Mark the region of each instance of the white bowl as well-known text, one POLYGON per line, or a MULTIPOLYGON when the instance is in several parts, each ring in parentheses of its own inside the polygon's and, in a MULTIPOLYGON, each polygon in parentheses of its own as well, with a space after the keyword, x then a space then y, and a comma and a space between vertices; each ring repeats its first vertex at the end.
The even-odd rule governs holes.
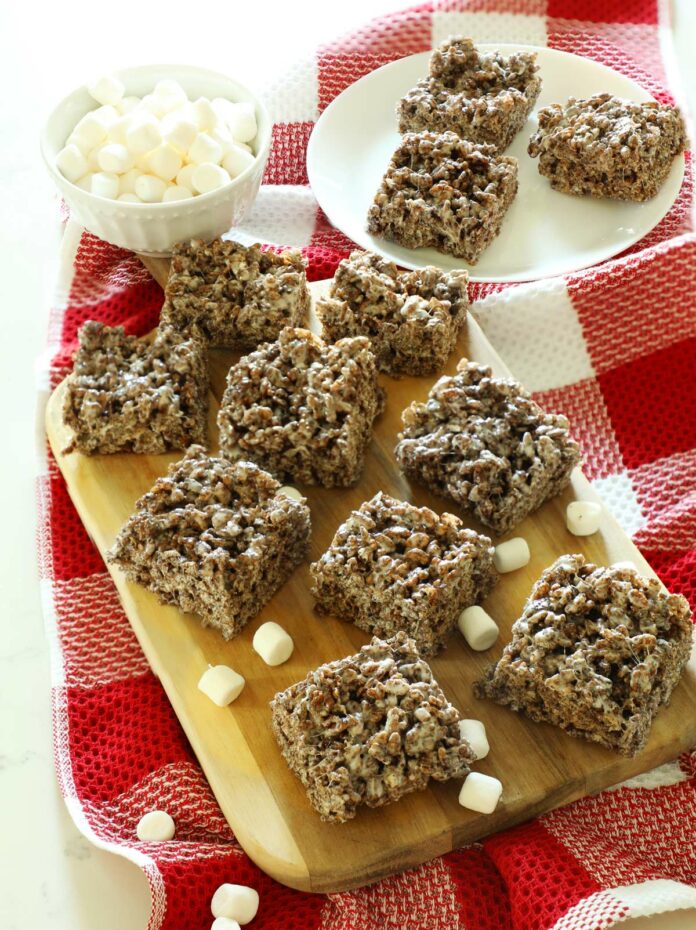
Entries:
POLYGON ((145 96, 160 79, 176 79, 191 99, 223 97, 235 101, 251 101, 255 104, 258 132, 253 144, 256 160, 228 184, 216 190, 187 200, 156 204, 129 203, 103 198, 79 188, 67 180, 56 167, 55 159, 79 119, 98 105, 83 86, 65 98, 49 116, 41 136, 41 152, 50 173, 75 218, 94 235, 110 243, 131 250, 151 254, 168 254, 177 242, 192 238, 211 239, 224 233, 242 221, 249 211, 258 191, 270 148, 272 125, 267 111, 259 99, 241 84, 221 74, 196 67, 171 65, 152 65, 121 70, 116 74, 124 82, 126 95, 145 96))

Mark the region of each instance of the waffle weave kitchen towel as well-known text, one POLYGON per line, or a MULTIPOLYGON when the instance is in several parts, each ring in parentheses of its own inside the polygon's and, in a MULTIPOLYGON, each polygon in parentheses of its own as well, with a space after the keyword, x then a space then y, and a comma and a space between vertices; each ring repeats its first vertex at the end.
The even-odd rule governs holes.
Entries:
MULTIPOLYGON (((284 888, 260 872, 235 842, 161 687, 146 663, 101 559, 82 526, 51 455, 44 451, 38 484, 40 553, 46 624, 52 648, 55 755, 60 787, 77 825, 92 841, 141 865, 153 893, 149 930, 208 930, 210 896, 223 880, 254 885, 262 898, 255 930, 513 930, 600 930, 628 917, 696 906, 696 751, 617 787, 363 889, 322 897, 284 888), (154 807, 167 809, 177 822, 176 840, 162 844, 139 843, 134 830, 140 815, 154 807)), ((563 278, 510 287, 475 285, 473 313, 509 367, 546 408, 567 413, 583 448, 587 475, 670 589, 696 601, 696 238, 692 230, 690 161, 679 199, 658 227, 626 254, 593 269, 563 278)), ((352 244, 323 217, 308 186, 304 154, 314 121, 333 97, 358 78, 390 60, 429 49, 452 33, 476 39, 545 45, 593 58, 631 77, 662 102, 672 101, 676 91, 666 3, 649 0, 442 0, 390 15, 322 48, 267 94, 274 122, 272 151, 259 199, 236 239, 303 248, 312 281, 330 276, 352 244)), ((44 394, 68 372, 79 326, 88 318, 121 325, 141 335, 156 325, 163 295, 136 257, 99 241, 68 223, 63 246, 63 274, 50 319, 44 394)))

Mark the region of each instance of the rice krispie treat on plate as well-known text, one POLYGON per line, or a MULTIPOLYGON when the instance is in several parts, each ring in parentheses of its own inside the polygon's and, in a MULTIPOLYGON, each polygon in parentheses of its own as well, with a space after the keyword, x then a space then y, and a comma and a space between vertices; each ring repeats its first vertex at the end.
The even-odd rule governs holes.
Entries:
POLYGON ((433 386, 425 403, 414 402, 402 413, 404 427, 395 450, 397 460, 406 476, 424 484, 434 493, 452 500, 498 534, 505 533, 561 490, 569 482, 571 471, 581 458, 578 444, 568 435, 568 422, 564 416, 545 413, 519 384, 512 380, 493 377, 490 368, 462 359, 454 376, 441 378, 433 386))
POLYGON ((441 781, 465 776, 476 757, 470 745, 460 734, 459 714, 438 685, 428 664, 420 657, 413 640, 401 633, 385 641, 376 637, 357 654, 322 665, 304 679, 276 695, 271 703, 273 730, 290 769, 302 780, 310 803, 324 821, 344 822, 354 817, 359 806, 379 807, 426 787, 430 779, 441 781))
POLYGON ((677 108, 655 102, 634 103, 605 93, 584 99, 569 98, 566 105, 554 104, 539 111, 539 128, 530 139, 528 150, 530 156, 539 158, 539 173, 549 179, 553 189, 566 193, 641 202, 654 197, 668 176, 674 159, 686 146, 685 125, 677 108))
POLYGON ((127 335, 122 327, 111 328, 98 321, 87 321, 79 330, 79 349, 75 355, 73 371, 66 380, 63 413, 64 423, 75 432, 66 452, 77 450, 85 454, 127 452, 157 454, 173 449, 182 449, 194 442, 205 443, 207 434, 208 376, 205 344, 196 336, 186 338, 166 327, 159 329, 151 342, 127 335))
POLYGON ((304 263, 299 252, 287 251, 280 254, 264 250, 257 244, 247 247, 235 242, 217 239, 209 243, 198 240, 181 243, 174 248, 161 316, 162 321, 185 334, 196 327, 213 347, 232 347, 251 348, 277 337, 284 326, 300 326, 305 324, 310 302, 304 263))
POLYGON ((128 577, 155 592, 162 602, 199 615, 204 625, 215 626, 227 640, 235 635, 252 619, 284 583, 307 554, 310 535, 310 511, 304 499, 298 501, 278 492, 281 486, 273 477, 246 460, 233 464, 220 458, 208 456, 201 446, 191 446, 182 460, 171 465, 167 475, 158 479, 152 489, 137 502, 135 511, 120 532, 108 558, 122 569, 128 577))
POLYGON ((371 234, 391 240, 407 248, 431 247, 461 258, 473 265, 498 234, 504 217, 516 194, 518 183, 518 167, 516 158, 496 155, 494 147, 470 142, 450 132, 406 133, 394 154, 368 213, 367 229, 371 234))
POLYGON ((451 38, 434 50, 430 61, 429 76, 420 82, 402 98, 398 106, 399 129, 401 133, 427 130, 435 132, 451 131, 476 143, 490 144, 500 153, 508 147, 527 119, 540 93, 541 85, 535 53, 517 52, 507 56, 499 52, 485 53, 479 52, 470 38, 451 38))
POLYGON ((347 338, 330 345, 306 329, 285 328, 276 342, 266 344, 243 358, 230 369, 218 416, 222 454, 232 459, 242 456, 257 462, 277 476, 324 487, 348 486, 355 483, 361 474, 374 420, 383 407, 383 393, 377 382, 375 358, 365 337, 347 338))
POLYGON ((312 591, 322 612, 332 614, 376 635, 388 637, 402 630, 412 637, 422 655, 440 651, 463 609, 479 602, 491 591, 498 577, 493 565, 493 549, 490 539, 464 527, 460 519, 448 513, 440 515, 425 507, 419 508, 380 492, 350 515, 337 531, 328 550, 310 568, 313 584, 312 591))
POLYGON ((468 274, 465 270, 444 271, 432 266, 415 271, 399 271, 396 265, 371 252, 355 251, 340 263, 332 283, 329 297, 317 302, 317 312, 321 320, 324 340, 333 341, 346 337, 363 335, 369 339, 380 370, 393 374, 423 375, 433 373, 443 367, 454 347, 466 319, 468 304, 468 274))
POLYGON ((683 596, 666 594, 658 580, 641 577, 636 570, 625 567, 599 567, 586 561, 582 555, 563 555, 544 572, 534 586, 520 618, 513 624, 511 640, 501 658, 476 687, 477 695, 511 707, 538 722, 547 722, 560 727, 573 736, 586 738, 630 757, 645 746, 655 714, 661 705, 667 704, 690 655, 693 629, 688 603, 683 596))

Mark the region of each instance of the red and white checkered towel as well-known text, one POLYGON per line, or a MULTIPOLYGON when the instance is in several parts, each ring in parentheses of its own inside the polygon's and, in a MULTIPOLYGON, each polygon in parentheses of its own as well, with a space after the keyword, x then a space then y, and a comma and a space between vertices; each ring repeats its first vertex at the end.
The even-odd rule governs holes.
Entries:
MULTIPOLYGON (((222 881, 249 883, 259 890, 262 902, 254 927, 305 930, 506 930, 597 930, 631 916, 696 906, 696 751, 639 778, 405 873, 353 892, 323 896, 293 892, 260 873, 235 842, 160 685, 149 670, 102 561, 80 523, 50 455, 39 479, 41 569, 47 628, 52 647, 56 762, 61 788, 78 826, 95 842, 138 863, 148 875, 153 901, 150 929, 201 930, 210 926, 209 898, 222 881), (136 842, 135 826, 141 814, 154 806, 170 811, 178 824, 175 841, 159 845, 136 842)), ((691 222, 691 171, 677 202, 659 226, 625 256, 573 276, 515 287, 477 286, 474 313, 508 365, 546 407, 567 413, 584 448, 586 473, 668 586, 696 603, 696 245, 691 222)), ((550 46, 589 56, 628 74, 660 100, 673 100, 667 85, 674 70, 665 2, 658 0, 439 0, 378 20, 320 50, 314 60, 303 62, 269 98, 276 125, 266 181, 250 219, 235 237, 302 247, 313 280, 329 276, 351 245, 319 212, 307 183, 304 154, 314 119, 330 100, 354 80, 391 59, 426 50, 451 33, 471 34, 475 39, 524 42, 550 46)), ((156 324, 163 294, 135 258, 67 225, 62 291, 50 316, 48 388, 66 374, 80 323, 91 317, 143 334, 156 324)))

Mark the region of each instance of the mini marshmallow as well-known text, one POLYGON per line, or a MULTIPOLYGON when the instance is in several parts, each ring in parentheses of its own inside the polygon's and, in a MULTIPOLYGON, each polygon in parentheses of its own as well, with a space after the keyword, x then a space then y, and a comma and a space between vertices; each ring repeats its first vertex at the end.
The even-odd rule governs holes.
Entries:
POLYGON ((158 122, 152 114, 139 113, 126 133, 127 147, 134 156, 142 155, 156 148, 162 141, 161 134, 158 122))
POLYGON ((166 129, 163 125, 165 142, 182 152, 187 152, 197 137, 198 131, 196 124, 191 121, 182 118, 170 123, 166 129))
POLYGON ((183 167, 178 173, 176 177, 176 184, 187 188, 192 191, 194 190, 193 181, 193 175, 197 167, 196 165, 188 164, 183 167))
POLYGON ((275 493, 278 494, 283 495, 295 500, 300 501, 305 500, 304 495, 295 488, 291 486, 283 486, 275 493))
POLYGON ((229 99, 217 97, 210 100, 212 108, 217 116, 219 121, 228 124, 233 117, 235 104, 231 101, 229 99))
POLYGON ((266 664, 270 666, 278 666, 288 660, 292 654, 294 647, 294 643, 290 635, 277 623, 270 621, 261 625, 255 633, 252 642, 253 649, 258 653, 266 664))
POLYGON ((142 173, 136 168, 132 168, 119 177, 119 194, 130 193, 135 193, 135 183, 142 173))
POLYGON ((104 105, 91 112, 96 120, 108 131, 111 125, 121 117, 117 109, 110 105, 104 105))
POLYGON ((100 150, 98 156, 98 162, 99 166, 102 171, 117 174, 121 174, 131 169, 133 165, 133 157, 127 148, 123 145, 116 143, 104 145, 100 150))
POLYGON ((123 202, 138 203, 142 203, 141 199, 133 192, 124 192, 117 197, 118 201, 123 202))
POLYGON ((471 606, 462 611, 458 619, 458 628, 471 648, 477 651, 483 651, 488 649, 498 640, 499 632, 497 624, 480 606, 471 606))
POLYGON ((227 184, 231 180, 229 174, 219 165, 208 162, 197 165, 195 170, 192 175, 192 181, 194 190, 202 194, 215 190, 227 184))
POLYGON ((173 107, 165 97, 156 96, 153 92, 143 97, 140 105, 144 110, 148 111, 159 120, 167 114, 173 107))
POLYGON ((228 172, 232 178, 236 177, 255 161, 255 157, 237 144, 233 144, 224 156, 222 161, 222 165, 228 172))
POLYGON ((224 917, 219 917, 214 920, 211 926, 211 930, 240 930, 240 924, 235 920, 224 917))
POLYGON ((178 173, 181 169, 182 165, 182 160, 176 149, 166 142, 160 145, 148 154, 148 164, 152 173, 166 181, 171 181, 178 173))
POLYGON ((587 536, 596 533, 599 527, 603 507, 598 503, 591 501, 573 501, 566 507, 566 523, 568 531, 576 536, 587 536))
POLYGON ((162 202, 174 202, 192 198, 194 196, 191 190, 187 187, 171 184, 167 188, 162 197, 162 202))
POLYGON ((127 143, 127 133, 133 121, 130 116, 122 116, 109 126, 108 131, 108 139, 110 143, 117 143, 125 146, 127 143))
POLYGON ((211 899, 211 910, 214 918, 226 917, 243 925, 253 920, 257 913, 259 904, 259 895, 255 889, 241 885, 226 883, 218 888, 211 899))
POLYGON ((208 98, 200 97, 192 105, 192 112, 195 118, 200 131, 206 132, 214 128, 218 122, 218 118, 208 98))
POLYGON ((135 156, 135 168, 142 174, 147 174, 151 173, 149 163, 149 152, 135 156))
POLYGON ((621 570, 635 571, 638 572, 638 569, 634 562, 627 560, 622 561, 618 561, 609 566, 614 569, 621 570))
POLYGON ((245 101, 234 104, 234 109, 229 118, 228 124, 235 141, 247 143, 251 141, 257 134, 257 126, 255 114, 255 108, 252 102, 245 101))
POLYGON ((82 177, 78 181, 74 182, 76 186, 86 191, 91 191, 91 188, 93 173, 89 172, 82 177))
POLYGON ((87 86, 89 94, 100 104, 105 104, 116 105, 123 97, 125 89, 123 82, 114 75, 106 75, 101 77, 87 86))
POLYGON ((159 842, 172 839, 175 833, 175 824, 173 819, 167 812, 160 810, 156 810, 148 813, 143 816, 138 823, 136 831, 139 839, 144 842, 159 842))
POLYGON ((495 810, 502 794, 503 787, 501 782, 497 779, 479 772, 470 772, 467 776, 460 791, 459 798, 460 805, 468 809, 485 814, 490 814, 495 810))
POLYGON ((488 754, 490 749, 484 724, 481 721, 473 719, 461 719, 459 723, 460 736, 468 742, 475 754, 476 761, 485 758, 488 754))
POLYGON ((186 93, 179 83, 175 80, 169 79, 163 79, 156 84, 153 91, 154 96, 161 99, 167 105, 167 112, 182 106, 187 103, 188 99, 186 93))
POLYGON ((225 123, 219 122, 213 129, 209 131, 209 135, 220 144, 223 151, 223 155, 228 151, 231 146, 235 144, 233 137, 228 127, 225 123))
POLYGON ((77 145, 73 144, 68 144, 56 155, 56 165, 60 171, 71 183, 75 183, 88 172, 88 162, 83 153, 77 145))
POLYGON ((521 537, 515 537, 496 546, 494 552, 494 565, 498 572, 505 573, 516 570, 528 564, 531 557, 529 547, 525 539, 521 537))
POLYGON ((211 666, 204 672, 198 683, 198 689, 205 694, 216 704, 220 707, 227 706, 238 697, 245 685, 245 679, 231 668, 225 665, 211 666))
POLYGON ((195 138, 188 151, 188 158, 190 162, 197 164, 209 163, 218 164, 221 160, 223 153, 222 146, 206 132, 200 132, 195 138))
POLYGON ((86 156, 87 160, 88 169, 93 172, 100 172, 99 160, 99 156, 101 149, 104 146, 100 145, 92 149, 86 156))
POLYGON ((89 151, 104 141, 107 135, 107 129, 103 123, 95 117, 95 111, 91 111, 78 121, 71 134, 71 139, 74 139, 84 152, 85 147, 89 151))
POLYGON ((122 98, 115 106, 118 111, 123 115, 131 113, 141 102, 139 97, 135 96, 128 96, 122 98))
POLYGON ((157 176, 150 174, 143 174, 135 181, 135 192, 142 201, 149 203, 161 202, 163 196, 167 188, 167 183, 157 176))
POLYGON ((109 199, 117 199, 119 192, 119 179, 116 174, 103 172, 98 172, 92 175, 91 192, 94 194, 109 199))

